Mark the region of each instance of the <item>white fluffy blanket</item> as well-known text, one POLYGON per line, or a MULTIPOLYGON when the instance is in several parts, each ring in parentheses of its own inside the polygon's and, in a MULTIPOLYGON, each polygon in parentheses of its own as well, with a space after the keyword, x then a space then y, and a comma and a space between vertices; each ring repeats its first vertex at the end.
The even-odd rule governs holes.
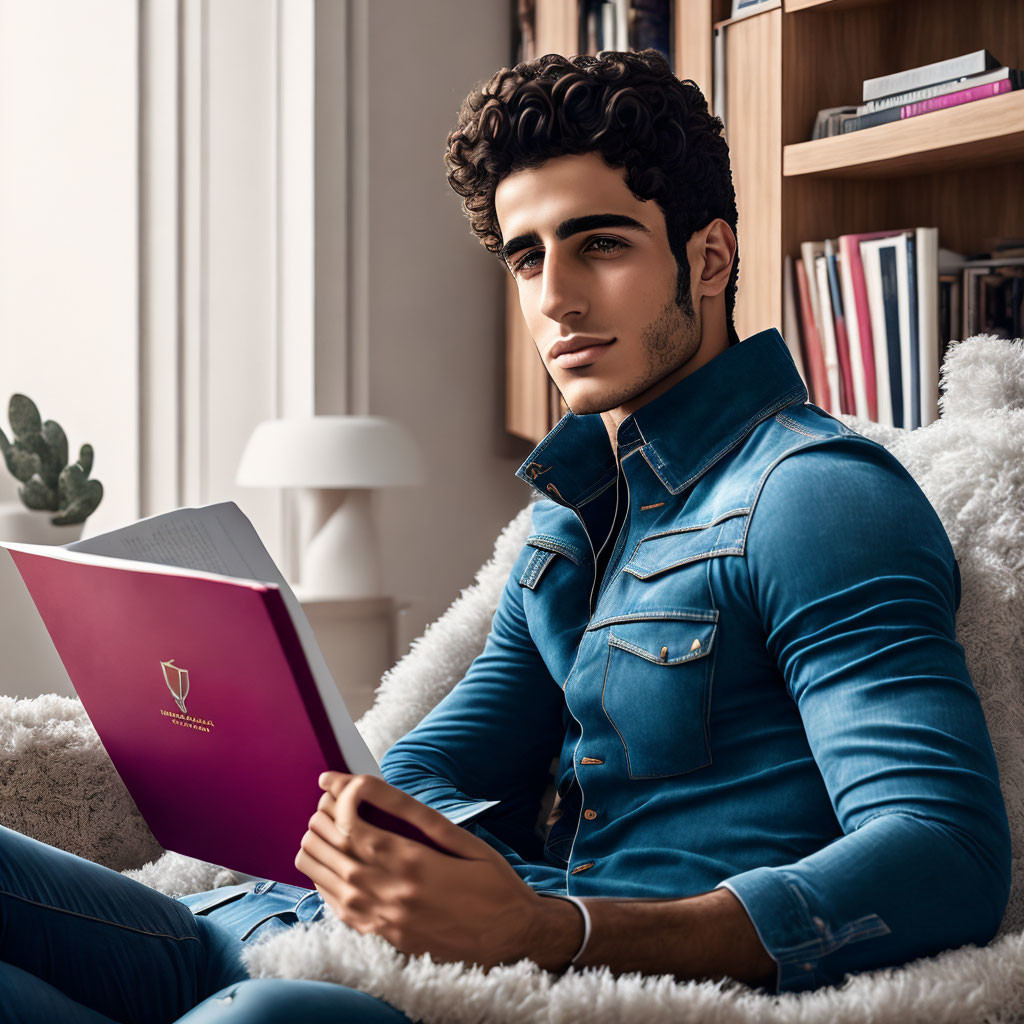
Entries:
MULTIPOLYGON (((304 977, 343 983, 379 996, 427 1024, 612 1022, 617 1021, 811 1024, 825 1021, 974 1024, 1024 1021, 1024 879, 1019 862, 1024 826, 1024 707, 1021 684, 1024 667, 1024 342, 980 336, 950 346, 943 366, 939 421, 912 432, 889 428, 843 415, 845 424, 886 446, 912 473, 942 519, 960 563, 963 590, 956 628, 992 734, 1014 839, 1013 890, 999 936, 985 948, 963 947, 901 967, 850 976, 841 987, 770 997, 733 982, 677 982, 670 976, 613 975, 605 968, 552 976, 528 961, 490 970, 433 962, 429 956, 405 957, 379 937, 358 935, 331 915, 266 937, 245 950, 252 976, 304 977)), ((51 694, 28 700, 0 697, 0 822, 116 869, 165 893, 193 892, 233 883, 232 873, 161 849, 134 807, 77 700, 51 694)), ((529 504, 501 531, 492 557, 458 598, 383 678, 373 707, 359 722, 360 729, 378 758, 459 680, 484 643, 498 597, 529 528, 529 504)))

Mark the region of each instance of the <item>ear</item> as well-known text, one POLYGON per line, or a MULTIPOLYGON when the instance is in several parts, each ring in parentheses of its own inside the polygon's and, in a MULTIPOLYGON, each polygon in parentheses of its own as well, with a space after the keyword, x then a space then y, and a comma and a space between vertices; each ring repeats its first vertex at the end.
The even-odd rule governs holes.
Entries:
POLYGON ((724 291, 728 283, 735 257, 737 246, 735 234, 727 222, 720 218, 716 218, 703 228, 694 233, 691 243, 696 246, 695 255, 701 268, 698 286, 701 296, 716 296, 724 291))

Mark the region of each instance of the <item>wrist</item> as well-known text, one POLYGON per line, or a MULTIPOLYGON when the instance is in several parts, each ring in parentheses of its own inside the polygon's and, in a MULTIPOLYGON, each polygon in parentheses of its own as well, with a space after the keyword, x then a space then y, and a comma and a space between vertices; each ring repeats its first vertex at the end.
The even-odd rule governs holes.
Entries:
POLYGON ((580 911, 571 903, 563 899, 546 897, 538 894, 535 903, 534 920, 528 955, 539 966, 554 973, 562 973, 567 969, 583 942, 585 931, 583 918, 580 911))

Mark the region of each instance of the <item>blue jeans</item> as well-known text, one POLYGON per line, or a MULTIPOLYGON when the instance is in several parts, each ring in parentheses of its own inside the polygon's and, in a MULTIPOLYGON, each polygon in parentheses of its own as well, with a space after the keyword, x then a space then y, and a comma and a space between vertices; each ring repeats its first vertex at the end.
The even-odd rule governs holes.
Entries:
POLYGON ((253 1024, 295 1020, 341 1024, 408 1024, 409 1018, 380 999, 341 985, 310 980, 250 979, 240 956, 244 944, 265 932, 321 916, 323 904, 318 892, 268 881, 195 895, 176 900, 115 871, 0 826, 0 1024, 109 1024, 113 1021, 149 1023, 180 1021, 190 1024, 253 1024))

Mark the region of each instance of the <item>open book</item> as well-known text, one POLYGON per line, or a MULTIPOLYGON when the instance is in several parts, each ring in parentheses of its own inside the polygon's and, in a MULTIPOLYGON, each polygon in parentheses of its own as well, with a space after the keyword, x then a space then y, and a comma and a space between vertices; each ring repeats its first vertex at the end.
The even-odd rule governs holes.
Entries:
MULTIPOLYGON (((155 837, 167 849, 227 867, 246 878, 265 878, 312 888, 311 881, 293 865, 300 843, 322 793, 316 780, 324 770, 380 775, 379 766, 360 735, 333 680, 301 606, 251 524, 234 502, 225 502, 197 508, 182 508, 61 547, 0 542, 11 556, 76 691, 114 765, 155 837)), ((437 848, 437 844, 410 823, 364 802, 359 813, 371 822, 437 848)))

